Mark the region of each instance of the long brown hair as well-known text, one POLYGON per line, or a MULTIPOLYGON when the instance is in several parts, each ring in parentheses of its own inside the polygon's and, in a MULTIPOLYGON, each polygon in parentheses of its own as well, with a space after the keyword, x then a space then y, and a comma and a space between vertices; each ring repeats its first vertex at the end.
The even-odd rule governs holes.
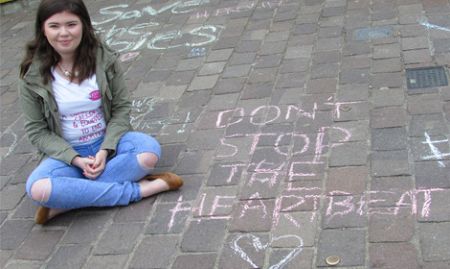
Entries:
POLYGON ((95 31, 92 25, 90 17, 86 7, 82 0, 42 0, 38 8, 35 23, 35 38, 29 42, 26 47, 26 54, 20 66, 20 77, 23 78, 35 58, 40 61, 40 65, 39 70, 44 84, 48 84, 49 81, 54 79, 50 69, 60 61, 61 57, 48 42, 44 34, 44 24, 46 20, 55 14, 60 13, 65 11, 78 16, 82 24, 82 36, 80 44, 75 52, 73 70, 78 70, 78 78, 80 82, 90 77, 95 73, 96 63, 96 51, 99 46, 99 41, 95 35, 95 31))

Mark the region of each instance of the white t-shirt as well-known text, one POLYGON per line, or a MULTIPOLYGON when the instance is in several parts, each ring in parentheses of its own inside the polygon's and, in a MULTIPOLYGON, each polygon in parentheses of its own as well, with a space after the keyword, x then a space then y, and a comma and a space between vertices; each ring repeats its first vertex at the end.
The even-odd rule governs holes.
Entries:
POLYGON ((57 103, 60 115, 60 120, 62 128, 63 138, 72 145, 79 145, 88 144, 93 142, 104 135, 106 127, 105 119, 103 113, 101 105, 101 94, 96 79, 96 75, 84 80, 80 85, 64 78, 54 70, 51 71, 55 79, 51 82, 54 96, 57 103))

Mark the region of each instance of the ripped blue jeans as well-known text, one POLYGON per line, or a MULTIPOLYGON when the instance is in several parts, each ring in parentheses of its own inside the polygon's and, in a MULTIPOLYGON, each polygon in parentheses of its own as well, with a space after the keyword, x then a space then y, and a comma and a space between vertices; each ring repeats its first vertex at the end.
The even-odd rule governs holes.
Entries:
MULTIPOLYGON (((39 202, 40 205, 51 208, 69 209, 73 209, 85 207, 97 207, 127 205, 133 202, 141 200, 140 189, 137 181, 151 172, 141 167, 138 161, 137 155, 141 153, 147 152, 155 154, 159 159, 161 155, 161 149, 160 145, 156 139, 148 135, 137 132, 127 132, 121 138, 117 146, 117 151, 115 156, 107 161, 105 168, 102 174, 94 180, 89 179, 83 176, 82 170, 77 167, 69 165, 61 161, 51 158, 47 158, 40 163, 31 174, 28 179, 26 185, 26 190, 29 197, 31 197, 31 186, 40 179, 49 178, 51 182, 51 192, 48 200, 39 202)), ((99 151, 103 139, 99 139, 91 144, 78 146, 73 147, 82 157, 93 156, 99 151)))

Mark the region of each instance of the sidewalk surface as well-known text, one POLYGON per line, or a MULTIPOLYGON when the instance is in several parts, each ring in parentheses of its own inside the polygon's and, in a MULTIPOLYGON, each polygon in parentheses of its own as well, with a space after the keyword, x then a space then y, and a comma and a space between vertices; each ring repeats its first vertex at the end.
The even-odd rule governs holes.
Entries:
POLYGON ((62 215, 44 226, 35 225, 33 219, 36 207, 24 193, 24 182, 37 163, 35 150, 28 142, 23 129, 23 116, 18 105, 18 65, 23 55, 25 43, 32 37, 37 1, 18 0, 1 6, 1 115, 0 268, 165 268, 200 269, 284 268, 289 269, 327 267, 326 257, 338 255, 340 268, 450 269, 450 88, 447 83, 450 58, 450 2, 446 0, 182 0, 85 0, 96 27, 109 45, 120 52, 127 85, 133 97, 132 125, 135 129, 155 136, 162 143, 163 155, 157 170, 171 170, 183 176, 186 184, 180 191, 165 193, 126 207, 78 210, 62 215), (434 69, 415 69, 424 67, 441 67, 434 69))

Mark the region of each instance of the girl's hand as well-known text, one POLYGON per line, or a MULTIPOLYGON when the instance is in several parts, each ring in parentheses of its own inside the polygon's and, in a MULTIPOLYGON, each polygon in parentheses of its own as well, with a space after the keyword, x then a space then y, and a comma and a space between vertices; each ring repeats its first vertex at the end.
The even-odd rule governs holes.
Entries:
POLYGON ((96 179, 103 171, 105 167, 106 161, 107 156, 108 154, 106 150, 100 150, 96 155, 95 157, 91 156, 87 157, 82 157, 78 156, 73 159, 72 164, 78 167, 82 170, 83 170, 83 175, 88 178, 91 179, 96 179))

